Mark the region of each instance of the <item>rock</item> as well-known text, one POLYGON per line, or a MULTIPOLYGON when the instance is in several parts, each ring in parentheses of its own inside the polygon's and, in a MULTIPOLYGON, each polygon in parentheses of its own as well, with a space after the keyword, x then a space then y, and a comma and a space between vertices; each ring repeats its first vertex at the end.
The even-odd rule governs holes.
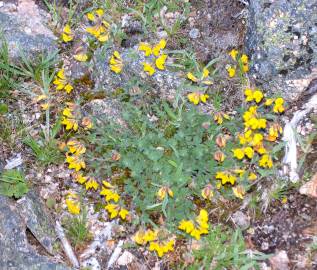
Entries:
POLYGON ((248 29, 245 44, 248 53, 251 57, 253 75, 256 79, 257 84, 270 93, 281 93, 287 100, 294 100, 300 97, 313 79, 317 77, 317 28, 316 24, 317 18, 317 6, 315 2, 310 0, 282 0, 278 1, 256 0, 250 0, 249 11, 248 29))
POLYGON ((131 263, 136 259, 134 255, 127 251, 124 251, 122 255, 118 258, 117 263, 117 264, 121 266, 125 266, 131 263))
POLYGON ((19 208, 19 212, 26 222, 27 227, 35 237, 41 244, 50 254, 54 254, 53 246, 56 241, 55 227, 54 226, 55 223, 51 216, 46 209, 44 204, 41 201, 36 193, 30 190, 23 198, 19 200, 17 204, 19 208))
POLYGON ((272 269, 273 270, 288 270, 290 269, 289 264, 289 259, 287 254, 286 251, 282 250, 278 252, 275 255, 269 259, 272 269))
POLYGON ((199 29, 195 28, 191 29, 189 33, 189 37, 193 39, 197 39, 200 35, 200 33, 199 29))
POLYGON ((36 269, 47 270, 71 270, 68 267, 56 262, 51 258, 38 254, 32 246, 28 242, 26 234, 26 225, 25 221, 21 216, 18 208, 13 200, 6 197, 0 196, 0 261, 1 269, 16 270, 32 270, 36 269))
POLYGON ((92 75, 92 79, 95 83, 94 91, 98 93, 102 92, 109 97, 115 96, 118 91, 123 91, 132 94, 137 90, 141 93, 139 86, 143 86, 143 92, 147 91, 151 95, 159 96, 160 98, 173 100, 178 88, 183 81, 177 73, 166 70, 156 70, 152 77, 144 73, 142 62, 153 63, 154 59, 151 57, 145 57, 143 53, 137 50, 137 45, 132 49, 124 49, 120 52, 124 65, 122 72, 119 75, 111 71, 109 65, 109 61, 112 55, 113 50, 101 48, 95 51, 93 62, 95 64, 92 75))
POLYGON ((310 181, 304 184, 299 190, 300 194, 309 196, 317 199, 317 173, 315 173, 315 174, 310 181))
POLYGON ((233 212, 232 219, 233 221, 237 226, 241 228, 241 230, 246 230, 250 225, 250 218, 243 213, 244 212, 238 211, 234 213, 233 212))
POLYGON ((44 52, 51 53, 58 49, 55 36, 45 25, 49 16, 45 11, 40 9, 33 0, 21 0, 19 1, 12 1, 4 2, 3 6, 0 9, 0 29, 3 33, 4 37, 8 44, 9 52, 10 57, 14 60, 16 60, 21 56, 21 49, 27 58, 33 58, 44 52))
POLYGON ((122 104, 118 101, 114 99, 95 99, 85 104, 84 108, 84 113, 93 116, 97 118, 97 122, 99 117, 102 117, 103 120, 108 119, 114 120, 116 123, 122 126, 125 126, 126 124, 122 117, 122 104))

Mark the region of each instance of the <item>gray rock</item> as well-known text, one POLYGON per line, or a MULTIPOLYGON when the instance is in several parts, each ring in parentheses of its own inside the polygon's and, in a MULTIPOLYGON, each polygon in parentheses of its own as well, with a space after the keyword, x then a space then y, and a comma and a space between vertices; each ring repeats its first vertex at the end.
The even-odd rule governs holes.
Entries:
POLYGON ((241 230, 246 230, 250 225, 250 218, 242 212, 240 211, 238 211, 234 213, 233 212, 232 219, 234 223, 234 224, 241 228, 241 230))
POLYGON ((189 37, 193 39, 197 39, 200 35, 199 29, 195 28, 194 28, 192 29, 191 29, 189 33, 189 37))
POLYGON ((250 0, 249 11, 248 32, 245 41, 247 52, 252 58, 253 67, 252 71, 259 85, 262 85, 263 89, 272 93, 279 93, 289 100, 293 100, 300 97, 311 81, 317 77, 317 6, 316 1, 306 0, 282 0, 278 1, 256 0, 250 0))
MULTIPOLYGON (((20 0, 15 3, 12 1, 4 2, 4 5, 0 9, 0 32, 2 32, 4 37, 8 44, 10 57, 14 60, 17 60, 21 54, 21 49, 27 58, 33 58, 43 52, 52 53, 58 49, 55 36, 45 25, 49 16, 45 11, 40 9, 33 0, 20 0)), ((0 46, 2 44, 0 40, 0 46)))
POLYGON ((19 208, 22 206, 17 207, 15 201, 9 198, 0 195, 0 261, 1 269, 12 270, 71 270, 68 267, 56 262, 52 258, 41 255, 39 255, 36 251, 28 242, 26 232, 27 225, 24 219, 20 214, 19 208))
POLYGON ((151 57, 145 57, 143 52, 137 51, 137 47, 126 49, 120 52, 124 64, 124 68, 120 74, 116 74, 110 70, 109 63, 113 50, 103 48, 96 50, 93 60, 94 66, 92 75, 92 79, 95 83, 95 92, 102 92, 108 97, 114 96, 117 91, 124 91, 127 93, 133 93, 136 89, 167 99, 172 100, 181 85, 183 81, 177 73, 166 70, 162 71, 157 69, 153 76, 147 75, 143 70, 142 62, 154 63, 154 59, 151 57))

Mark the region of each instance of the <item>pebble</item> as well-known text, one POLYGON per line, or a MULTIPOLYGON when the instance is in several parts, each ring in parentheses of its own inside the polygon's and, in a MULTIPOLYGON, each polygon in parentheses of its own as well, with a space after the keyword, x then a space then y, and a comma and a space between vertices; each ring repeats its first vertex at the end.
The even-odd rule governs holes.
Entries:
POLYGON ((134 255, 127 251, 124 251, 122 255, 119 258, 117 262, 117 264, 121 266, 125 266, 133 262, 135 259, 134 255))
POLYGON ((250 218, 241 211, 237 211, 232 215, 232 219, 235 224, 243 230, 246 230, 250 225, 250 218))
POLYGON ((195 39, 197 39, 200 35, 199 29, 195 28, 193 28, 189 33, 190 38, 195 39))

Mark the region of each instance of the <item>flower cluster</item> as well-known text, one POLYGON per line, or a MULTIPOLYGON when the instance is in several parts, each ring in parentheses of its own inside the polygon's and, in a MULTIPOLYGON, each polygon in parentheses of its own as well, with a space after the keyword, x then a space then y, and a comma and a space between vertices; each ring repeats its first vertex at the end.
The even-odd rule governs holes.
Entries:
POLYGON ((93 11, 86 14, 86 16, 88 20, 92 25, 92 26, 86 28, 86 31, 90 34, 94 36, 97 40, 101 42, 105 42, 109 40, 110 25, 104 18, 104 10, 102 9, 97 9, 93 11))
POLYGON ((105 205, 105 208, 108 212, 110 214, 110 218, 112 219, 117 217, 118 215, 124 221, 129 213, 129 211, 128 210, 122 207, 118 204, 110 204, 112 203, 105 205))
POLYGON ((62 38, 63 42, 67 43, 68 42, 72 41, 74 38, 74 34, 71 29, 69 25, 67 24, 66 24, 63 29, 62 38))
POLYGON ((196 218, 195 221, 189 220, 182 220, 179 224, 179 229, 186 232, 188 234, 189 234, 197 240, 199 240, 202 234, 208 234, 209 229, 208 218, 208 214, 206 210, 205 209, 201 209, 199 214, 196 218))
POLYGON ((69 165, 69 169, 73 169, 76 171, 87 168, 84 160, 82 156, 86 151, 86 149, 84 145, 78 141, 74 139, 72 139, 67 142, 68 149, 69 147, 69 152, 66 153, 66 161, 69 165))
POLYGON ((230 51, 229 54, 236 64, 233 66, 231 65, 227 66, 227 71, 230 78, 234 77, 236 73, 237 67, 237 65, 240 69, 242 73, 247 73, 249 70, 249 59, 247 55, 245 54, 240 55, 238 51, 235 49, 234 49, 230 51))
POLYGON ((82 117, 80 109, 80 107, 76 104, 69 102, 66 103, 67 107, 63 110, 63 113, 62 124, 66 126, 66 130, 72 130, 77 131, 80 124, 81 125, 83 129, 87 130, 92 128, 93 126, 92 120, 88 117, 86 117, 80 118, 82 117), (80 119, 81 119, 81 123, 80 123, 80 119))
POLYGON ((149 250, 152 251, 156 251, 157 255, 161 257, 166 253, 170 251, 174 251, 175 240, 170 238, 168 234, 165 230, 154 230, 154 231, 149 229, 145 231, 145 230, 141 229, 134 235, 133 239, 137 244, 141 245, 145 245, 149 243, 149 250))
POLYGON ((145 62, 141 63, 143 64, 144 71, 150 76, 151 76, 156 72, 155 67, 160 70, 165 70, 165 65, 167 58, 167 54, 161 51, 166 47, 166 41, 165 39, 161 39, 157 44, 152 47, 150 44, 143 42, 142 41, 139 45, 138 51, 143 51, 145 56, 149 57, 153 55, 155 59, 155 66, 153 63, 145 62))
POLYGON ((111 57, 109 62, 110 68, 112 71, 118 74, 121 73, 123 66, 123 62, 121 57, 118 51, 114 51, 113 55, 111 57))
POLYGON ((72 214, 78 215, 80 212, 80 204, 79 199, 77 194, 73 193, 69 193, 66 198, 65 202, 69 212, 72 214))
POLYGON ((63 90, 67 93, 69 94, 73 89, 73 87, 69 81, 66 77, 64 73, 64 69, 62 69, 58 71, 53 82, 54 85, 56 85, 56 90, 63 90))

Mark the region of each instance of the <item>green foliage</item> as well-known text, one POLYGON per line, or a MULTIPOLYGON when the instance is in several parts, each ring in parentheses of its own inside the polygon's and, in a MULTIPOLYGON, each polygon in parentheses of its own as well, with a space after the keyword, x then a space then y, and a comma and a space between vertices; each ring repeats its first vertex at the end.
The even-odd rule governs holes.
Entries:
POLYGON ((5 196, 19 198, 23 196, 24 194, 28 192, 28 187, 25 181, 24 175, 18 170, 14 169, 10 170, 4 170, 0 176, 0 194, 5 196))
POLYGON ((30 137, 27 137, 27 138, 23 140, 23 143, 30 147, 32 149, 33 153, 33 154, 42 166, 46 166, 50 164, 58 164, 63 161, 63 156, 59 150, 57 144, 56 140, 53 139, 47 142, 37 141, 30 137))
MULTIPOLYGON (((209 115, 200 114, 193 106, 188 110, 180 109, 172 109, 168 104, 164 103, 159 106, 154 106, 146 113, 133 106, 127 104, 123 117, 128 127, 122 127, 110 122, 106 124, 107 128, 101 128, 89 136, 89 143, 94 146, 93 151, 88 154, 87 163, 89 168, 93 168, 95 174, 102 178, 109 176, 119 169, 128 171, 128 177, 122 176, 115 184, 124 185, 124 194, 132 197, 137 212, 141 213, 141 222, 148 223, 158 211, 164 214, 167 224, 176 224, 181 220, 190 216, 194 209, 194 199, 200 197, 201 191, 214 177, 217 170, 231 169, 237 162, 229 156, 234 143, 228 143, 224 151, 228 152, 228 157, 221 165, 213 159, 213 154, 217 149, 215 138, 225 128, 234 134, 239 126, 239 122, 229 122, 221 126, 216 124, 209 115), (160 187, 170 187, 175 193, 173 198, 166 196, 162 202, 158 202, 156 194, 160 187), (121 160, 116 162, 111 159, 114 150, 121 154, 121 160), (154 123, 150 121, 146 114, 154 114, 160 119, 154 123)), ((224 194, 229 194, 225 187, 224 194)))
POLYGON ((15 70, 10 68, 10 61, 9 57, 8 44, 0 32, 0 85, 0 98, 8 98, 10 95, 10 90, 12 90, 17 84, 15 78, 16 80, 16 74, 15 70))
POLYGON ((6 114, 8 111, 8 106, 6 104, 2 103, 0 103, 0 116, 2 114, 6 114))
POLYGON ((225 231, 221 225, 211 229, 208 235, 203 239, 202 246, 197 250, 193 252, 195 260, 193 264, 183 267, 182 269, 194 270, 203 269, 212 269, 214 270, 231 269, 247 270, 252 269, 259 269, 257 262, 268 258, 268 256, 256 251, 248 252, 240 229, 233 232, 230 230, 225 231))
POLYGON ((80 215, 73 217, 70 218, 64 222, 64 225, 66 229, 67 236, 70 240, 75 249, 80 247, 81 246, 82 246, 91 239, 91 233, 89 232, 87 215, 87 211, 84 207, 82 210, 80 215))

